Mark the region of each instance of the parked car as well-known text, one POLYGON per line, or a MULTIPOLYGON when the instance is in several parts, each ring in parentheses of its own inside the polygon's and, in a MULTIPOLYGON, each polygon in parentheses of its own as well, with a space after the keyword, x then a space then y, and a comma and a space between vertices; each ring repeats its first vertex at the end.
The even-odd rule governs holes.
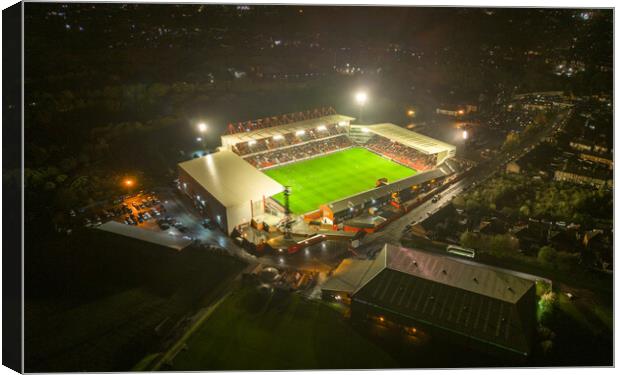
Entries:
POLYGON ((213 221, 211 219, 207 218, 202 221, 202 223, 203 227, 211 229, 213 226, 213 221))

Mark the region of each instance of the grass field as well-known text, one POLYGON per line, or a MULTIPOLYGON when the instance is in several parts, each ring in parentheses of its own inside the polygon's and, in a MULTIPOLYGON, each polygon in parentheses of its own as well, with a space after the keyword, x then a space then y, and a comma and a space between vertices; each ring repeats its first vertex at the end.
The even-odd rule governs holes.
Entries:
POLYGON ((212 315, 187 341, 187 350, 181 351, 174 359, 171 368, 165 370, 180 371, 317 369, 344 368, 380 368, 397 367, 395 361, 381 347, 360 335, 340 314, 323 303, 305 300, 296 294, 266 295, 259 295, 251 285, 236 291, 223 302, 212 315))
MULTIPOLYGON (((290 197, 290 206, 292 211, 299 214, 318 209, 320 204, 327 203, 374 188, 377 180, 381 178, 386 178, 391 182, 414 175, 416 171, 384 158, 362 148, 355 148, 264 171, 269 176, 283 185, 292 186, 292 193, 290 197)), ((273 197, 283 204, 283 194, 281 193, 273 197)))

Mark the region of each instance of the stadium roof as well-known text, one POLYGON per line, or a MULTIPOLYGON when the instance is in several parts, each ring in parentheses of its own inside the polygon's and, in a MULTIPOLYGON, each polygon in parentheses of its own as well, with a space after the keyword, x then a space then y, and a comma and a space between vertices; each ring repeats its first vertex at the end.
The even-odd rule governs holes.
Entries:
POLYGON ((97 227, 97 229, 123 236, 128 237, 147 242, 166 247, 179 251, 184 249, 192 243, 192 241, 187 239, 183 239, 182 236, 173 236, 166 232, 158 232, 120 223, 115 221, 109 221, 97 227))
POLYGON ((430 171, 419 173, 413 176, 402 179, 367 191, 360 194, 354 195, 326 204, 333 213, 337 213, 350 207, 353 207, 373 199, 377 199, 394 192, 398 192, 413 186, 438 178, 449 175, 455 172, 454 166, 445 162, 437 168, 430 171))
POLYGON ((355 119, 352 117, 336 114, 302 121, 255 130, 248 132, 243 132, 234 134, 224 135, 221 136, 222 145, 226 146, 249 141, 262 139, 294 132, 298 130, 303 130, 321 125, 334 124, 344 121, 351 121, 355 119))
POLYGON ((390 123, 384 123, 382 124, 378 124, 365 126, 361 126, 362 128, 366 128, 373 133, 405 145, 421 152, 430 155, 445 151, 456 150, 455 146, 404 128, 390 123))
MULTIPOLYGON (((450 257, 386 244, 373 262, 365 261, 356 267, 349 267, 355 275, 337 277, 346 280, 357 280, 366 273, 373 273, 372 277, 361 278, 362 282, 355 286, 352 298, 356 302, 415 320, 421 324, 455 332, 498 347, 522 354, 530 352, 530 330, 535 322, 534 314, 535 310, 534 282, 515 276, 508 271, 450 257), (377 271, 377 264, 382 265, 377 271)), ((343 289, 349 286, 344 283, 343 289)))
POLYGON ((283 191, 285 187, 259 171, 235 153, 227 150, 223 150, 205 156, 180 163, 179 167, 204 188, 218 201, 226 207, 231 207, 251 201, 261 200, 264 196, 271 196, 283 191))

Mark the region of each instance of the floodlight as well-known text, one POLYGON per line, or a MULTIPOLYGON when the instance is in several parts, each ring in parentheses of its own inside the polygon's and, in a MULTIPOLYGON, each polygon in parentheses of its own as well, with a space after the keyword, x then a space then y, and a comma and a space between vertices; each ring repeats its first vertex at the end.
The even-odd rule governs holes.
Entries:
POLYGON ((364 105, 366 102, 368 98, 367 93, 362 91, 355 93, 355 98, 356 102, 360 105, 364 105))

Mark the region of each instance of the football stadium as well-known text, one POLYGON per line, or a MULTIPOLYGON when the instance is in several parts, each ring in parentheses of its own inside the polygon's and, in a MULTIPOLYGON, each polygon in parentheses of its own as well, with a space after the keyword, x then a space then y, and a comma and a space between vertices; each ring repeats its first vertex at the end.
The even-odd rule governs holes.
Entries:
POLYGON ((397 202, 399 193, 405 196, 413 194, 424 184, 434 182, 455 172, 446 161, 455 155, 455 146, 443 142, 389 123, 366 125, 352 125, 354 118, 338 114, 332 107, 228 125, 228 133, 221 136, 221 145, 217 152, 179 164, 178 188, 190 196, 199 207, 229 233, 239 226, 275 218, 282 220, 286 213, 285 187, 289 187, 288 206, 292 214, 316 219, 329 224, 341 222, 370 207, 397 202))

